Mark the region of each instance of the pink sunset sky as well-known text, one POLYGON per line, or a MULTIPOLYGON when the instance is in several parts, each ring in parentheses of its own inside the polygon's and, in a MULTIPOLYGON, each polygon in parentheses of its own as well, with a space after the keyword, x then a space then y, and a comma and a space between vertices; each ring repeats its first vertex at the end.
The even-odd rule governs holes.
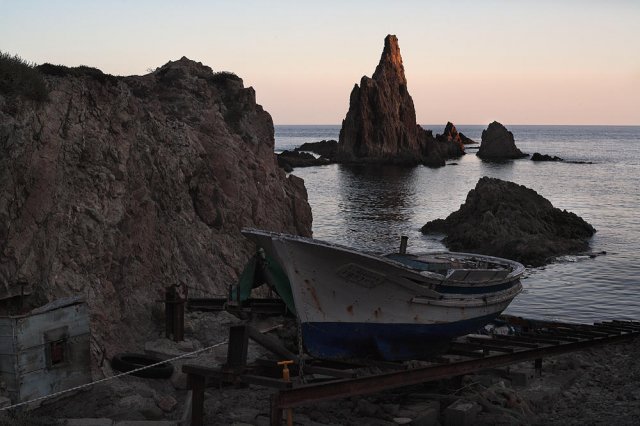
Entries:
POLYGON ((508 124, 617 124, 640 125, 640 1, 409 1, 326 1, 320 2, 272 1, 63 1, 0 0, 0 50, 36 63, 48 62, 70 66, 89 65, 115 75, 141 74, 183 56, 207 64, 216 71, 233 71, 244 79, 245 85, 255 87, 259 103, 272 114, 275 124, 339 124, 345 116, 352 87, 364 75, 372 75, 380 56, 384 37, 389 33, 398 35, 409 87, 420 123, 485 124, 495 119, 508 124))

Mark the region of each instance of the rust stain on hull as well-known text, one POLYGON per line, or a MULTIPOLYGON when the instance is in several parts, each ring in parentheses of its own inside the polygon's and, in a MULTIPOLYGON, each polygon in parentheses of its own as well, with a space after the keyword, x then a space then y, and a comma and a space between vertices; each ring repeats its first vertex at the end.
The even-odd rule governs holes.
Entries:
POLYGON ((317 293, 315 289, 310 283, 308 280, 304 280, 304 281, 306 285, 307 289, 311 295, 315 305, 316 309, 324 314, 324 312, 320 303, 317 293))

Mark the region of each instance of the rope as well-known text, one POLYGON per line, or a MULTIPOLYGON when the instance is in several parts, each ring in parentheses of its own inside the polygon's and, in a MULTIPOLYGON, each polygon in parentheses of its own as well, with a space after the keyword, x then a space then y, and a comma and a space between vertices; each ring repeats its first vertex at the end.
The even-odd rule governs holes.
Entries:
MULTIPOLYGON (((67 389, 51 394, 15 404, 5 407, 0 408, 0 412, 12 409, 29 404, 51 398, 67 393, 90 387, 97 384, 105 382, 125 376, 150 368, 154 367, 183 358, 192 356, 196 354, 201 353, 214 348, 228 343, 228 340, 224 340, 213 345, 165 360, 149 365, 137 368, 133 370, 97 380, 93 382, 67 389)), ((280 325, 276 325, 260 331, 262 333, 266 333, 282 326, 280 325)))
POLYGON ((137 368, 133 370, 97 380, 93 382, 67 389, 51 394, 15 404, 7 407, 0 408, 0 411, 4 411, 54 397, 59 395, 78 390, 125 376, 150 368, 154 367, 199 353, 203 352, 222 345, 228 343, 228 340, 226 340, 204 348, 191 352, 187 353, 159 362, 149 365, 137 368))

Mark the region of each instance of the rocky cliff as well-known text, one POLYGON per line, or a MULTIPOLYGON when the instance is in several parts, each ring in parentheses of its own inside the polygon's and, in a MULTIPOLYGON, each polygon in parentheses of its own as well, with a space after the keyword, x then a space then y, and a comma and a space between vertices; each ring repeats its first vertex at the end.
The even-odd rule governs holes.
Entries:
POLYGON ((500 123, 495 121, 490 123, 487 129, 483 130, 481 138, 481 144, 477 154, 478 157, 488 160, 501 160, 522 158, 529 155, 525 154, 516 147, 513 133, 508 130, 500 123))
POLYGON ((393 35, 389 35, 385 38, 383 52, 379 63, 372 77, 363 76, 358 87, 357 83, 351 92, 349 109, 340 130, 337 159, 341 162, 376 162, 410 164, 424 163, 435 166, 444 165, 444 159, 431 133, 426 131, 416 123, 416 115, 413 101, 407 89, 407 83, 397 38, 393 35))
POLYGON ((549 201, 534 191, 524 186, 494 178, 483 177, 478 182, 475 188, 469 192, 463 205, 445 219, 437 219, 424 225, 422 229, 422 233, 442 233, 447 234, 443 242, 450 250, 465 251, 514 259, 529 265, 539 266, 551 261, 554 256, 585 251, 589 246, 589 240, 596 230, 576 214, 555 208, 549 201))
POLYGON ((256 103, 255 92, 232 73, 215 73, 208 67, 182 57, 145 76, 118 77, 106 76, 96 69, 45 65, 39 67, 49 91, 47 100, 40 102, 0 93, 0 300, 0 307, 5 313, 15 308, 17 295, 24 294, 27 308, 66 295, 85 295, 90 306, 94 349, 104 344, 110 357, 117 350, 139 348, 140 341, 152 328, 152 311, 160 311, 162 305, 158 303, 166 286, 181 283, 188 285, 191 293, 205 296, 224 295, 253 251, 253 245, 243 238, 239 229, 249 226, 310 236, 311 214, 303 181, 278 169, 274 154, 274 131, 271 116, 256 103))

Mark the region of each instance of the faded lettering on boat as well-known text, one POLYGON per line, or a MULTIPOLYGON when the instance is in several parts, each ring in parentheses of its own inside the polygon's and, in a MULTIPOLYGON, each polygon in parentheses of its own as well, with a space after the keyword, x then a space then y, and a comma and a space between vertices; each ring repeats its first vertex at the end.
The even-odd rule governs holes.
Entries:
POLYGON ((371 270, 355 264, 350 263, 337 269, 337 275, 344 280, 354 284, 360 285, 367 288, 373 288, 383 283, 385 279, 383 275, 371 270))

